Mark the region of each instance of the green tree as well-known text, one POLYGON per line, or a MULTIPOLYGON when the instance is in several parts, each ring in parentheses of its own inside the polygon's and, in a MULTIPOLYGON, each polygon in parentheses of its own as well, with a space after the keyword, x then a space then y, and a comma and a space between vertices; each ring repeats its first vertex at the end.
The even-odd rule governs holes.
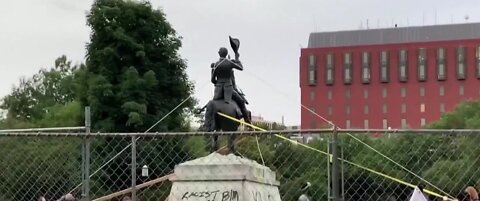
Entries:
MULTIPOLYGON (((105 132, 143 132, 193 93, 193 84, 189 81, 185 71, 187 63, 178 55, 178 50, 181 46, 181 41, 161 10, 153 9, 149 2, 140 1, 95 0, 87 16, 87 23, 91 28, 91 38, 87 46, 86 73, 87 88, 81 90, 83 95, 80 99, 83 105, 91 105, 93 130, 105 132)), ((143 139, 139 142, 138 156, 152 168, 151 178, 162 176, 170 171, 177 164, 188 159, 189 150, 184 148, 184 139, 169 137, 159 139, 143 139), (163 154, 161 158, 156 157, 158 153, 163 154)), ((130 161, 129 154, 116 159, 104 169, 103 185, 109 189, 115 190, 126 189, 129 185, 129 166, 130 161)), ((195 101, 192 97, 150 131, 171 131, 188 130, 188 121, 187 115, 193 108, 195 101)), ((130 143, 130 139, 107 139, 102 143, 97 143, 96 150, 100 153, 108 153, 113 156, 130 143)))
MULTIPOLYGON (((79 138, 36 138, 0 137, 0 155, 4 156, 0 163, 0 169, 9 170, 0 175, 0 193, 6 197, 1 200, 33 200, 38 192, 48 197, 59 197, 79 183, 81 179, 76 175, 80 175, 80 143, 79 138)), ((83 113, 79 102, 75 100, 78 87, 77 78, 78 73, 84 69, 83 65, 72 65, 65 55, 55 59, 55 66, 49 69, 42 69, 36 74, 29 78, 20 79, 20 84, 13 89, 12 93, 4 97, 1 106, 7 113, 6 118, 1 120, 1 128, 51 127, 66 126, 77 126, 82 123, 83 113)))
MULTIPOLYGON (((149 2, 108 0, 96 0, 93 5, 87 17, 87 21, 92 30, 90 42, 87 47, 87 60, 88 88, 82 103, 92 107, 92 120, 94 128, 101 131, 134 131, 145 130, 168 112, 193 92, 193 84, 189 81, 185 71, 186 63, 178 54, 178 50, 181 46, 180 38, 175 31, 167 21, 164 14, 161 10, 153 10, 149 2)), ((161 124, 154 129, 155 131, 176 130, 186 128, 185 112, 193 108, 195 103, 194 99, 190 99, 173 113, 161 124)))
MULTIPOLYGON (((11 128, 26 127, 34 127, 36 122, 42 120, 45 115, 51 115, 52 112, 58 112, 64 106, 75 100, 79 83, 76 82, 76 78, 80 72, 84 69, 84 65, 72 65, 65 55, 55 59, 55 64, 53 68, 49 69, 42 69, 30 78, 21 78, 18 86, 14 87, 12 92, 8 95, 4 97, 0 108, 7 111, 6 119, 4 119, 4 126, 11 128)), ((71 125, 78 125, 82 121, 69 123, 71 125)), ((48 126, 48 123, 43 120, 43 126, 48 126)), ((73 119, 79 119, 77 114, 73 119)))
POLYGON ((461 129, 459 128, 470 129, 476 129, 480 128, 480 101, 476 100, 469 100, 460 103, 456 106, 454 111, 445 114, 436 122, 430 125, 431 128, 456 129, 461 129))

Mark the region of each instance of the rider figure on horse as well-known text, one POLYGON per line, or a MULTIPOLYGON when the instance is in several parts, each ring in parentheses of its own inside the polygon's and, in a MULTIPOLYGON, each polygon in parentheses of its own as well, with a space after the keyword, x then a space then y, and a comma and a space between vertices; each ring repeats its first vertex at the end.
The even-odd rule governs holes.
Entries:
MULTIPOLYGON (((221 47, 218 52, 220 59, 214 63, 211 64, 211 81, 215 87, 213 100, 210 100, 208 104, 198 111, 199 113, 205 109, 205 121, 200 129, 204 131, 235 131, 238 129, 239 123, 225 118, 219 118, 217 112, 221 112, 232 116, 236 118, 243 118, 246 123, 251 123, 251 116, 245 105, 248 103, 243 94, 236 86, 233 68, 242 71, 243 69, 242 63, 239 60, 239 56, 238 51, 239 43, 238 39, 230 38, 230 41, 232 48, 235 53, 235 59, 231 61, 228 55, 228 51, 225 47, 221 47)), ((235 134, 231 134, 228 139, 228 144, 230 152, 236 155, 238 154, 235 149, 235 134)), ((212 135, 212 141, 211 152, 214 152, 218 150, 218 142, 217 144, 218 135, 212 135)), ((252 129, 247 126, 248 131, 252 129)))
POLYGON ((218 52, 220 59, 216 63, 212 64, 211 82, 215 85, 214 95, 213 100, 219 100, 223 99, 226 103, 230 103, 232 100, 236 102, 241 110, 243 119, 248 123, 251 123, 249 111, 246 108, 246 101, 244 97, 240 94, 236 86, 233 69, 236 69, 242 71, 243 67, 239 59, 239 54, 235 50, 235 59, 231 60, 227 58, 228 52, 227 48, 221 47, 218 52))

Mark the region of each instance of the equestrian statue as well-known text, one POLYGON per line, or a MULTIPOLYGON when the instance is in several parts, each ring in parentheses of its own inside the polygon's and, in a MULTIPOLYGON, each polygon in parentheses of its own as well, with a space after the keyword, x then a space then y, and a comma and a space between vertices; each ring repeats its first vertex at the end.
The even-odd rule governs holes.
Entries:
MULTIPOLYGON (((211 64, 211 81, 214 85, 214 95, 213 97, 202 110, 206 108, 205 117, 205 122, 203 126, 203 130, 208 132, 221 131, 237 131, 240 123, 224 117, 218 114, 219 112, 228 115, 237 119, 243 119, 246 123, 251 123, 251 113, 246 108, 247 101, 242 91, 238 89, 235 81, 234 70, 235 69, 243 72, 243 66, 239 59, 239 55, 238 51, 240 43, 238 39, 229 37, 231 46, 235 55, 235 59, 231 60, 228 54, 227 48, 221 47, 218 52, 219 60, 211 64)), ((235 149, 235 135, 230 135, 228 139, 228 147, 231 153, 238 154, 235 149)), ((218 135, 214 135, 212 138, 212 143, 210 151, 214 152, 218 150, 218 135)))

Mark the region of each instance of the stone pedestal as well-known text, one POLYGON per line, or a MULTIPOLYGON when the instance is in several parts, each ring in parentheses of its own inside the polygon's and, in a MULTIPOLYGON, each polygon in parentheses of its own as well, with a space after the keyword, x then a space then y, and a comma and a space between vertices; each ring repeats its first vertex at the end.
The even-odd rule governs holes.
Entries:
POLYGON ((275 173, 265 166, 259 164, 254 161, 236 156, 232 154, 228 155, 222 155, 215 153, 210 154, 210 155, 180 164, 175 167, 174 176, 170 179, 173 183, 169 197, 169 201, 281 201, 278 188, 279 184, 275 177, 275 173))

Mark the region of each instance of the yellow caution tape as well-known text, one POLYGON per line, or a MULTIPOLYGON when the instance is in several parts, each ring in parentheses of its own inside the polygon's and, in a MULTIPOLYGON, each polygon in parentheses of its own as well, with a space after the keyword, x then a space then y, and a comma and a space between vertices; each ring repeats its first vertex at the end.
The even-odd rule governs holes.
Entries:
MULTIPOLYGON (((416 187, 416 185, 406 182, 402 180, 385 174, 374 170, 363 166, 349 161, 341 158, 337 158, 340 160, 346 163, 359 168, 370 172, 386 178, 404 185, 414 188, 416 187)), ((328 153, 298 142, 277 134, 273 135, 277 137, 295 144, 297 145, 297 144, 306 148, 317 152, 328 156, 331 161, 333 157, 332 154, 328 153)), ((248 123, 242 120, 237 119, 228 115, 218 112, 218 114, 233 121, 243 124, 255 129, 262 131, 267 131, 267 130, 254 125, 248 123)), ((440 198, 444 198, 446 197, 429 190, 425 189, 424 188, 424 192, 433 196, 435 196, 440 198)))

